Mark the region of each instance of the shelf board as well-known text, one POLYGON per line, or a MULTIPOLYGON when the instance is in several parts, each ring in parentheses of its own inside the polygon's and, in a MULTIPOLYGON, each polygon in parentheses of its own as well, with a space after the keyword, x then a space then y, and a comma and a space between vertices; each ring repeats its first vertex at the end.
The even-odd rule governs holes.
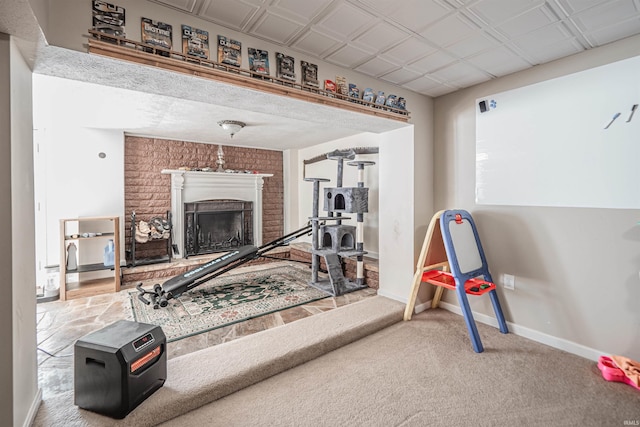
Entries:
POLYGON ((79 265, 77 269, 73 270, 66 270, 66 274, 79 273, 106 270, 114 270, 116 266, 106 266, 102 263, 97 263, 95 264, 87 264, 79 265))
POLYGON ((74 237, 70 235, 65 236, 65 240, 79 240, 96 239, 108 237, 114 238, 115 233, 111 232, 101 232, 101 235, 83 237, 82 235, 78 235, 78 237, 74 237))

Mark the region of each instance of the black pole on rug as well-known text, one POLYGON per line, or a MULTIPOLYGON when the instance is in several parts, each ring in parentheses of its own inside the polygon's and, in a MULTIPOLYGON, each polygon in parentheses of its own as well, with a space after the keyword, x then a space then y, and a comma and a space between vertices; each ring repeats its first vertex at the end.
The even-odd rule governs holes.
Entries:
POLYGON ((187 291, 218 276, 238 267, 243 264, 261 256, 265 253, 278 247, 283 246, 295 239, 309 233, 313 227, 308 224, 297 230, 259 247, 249 245, 241 247, 222 256, 166 281, 161 285, 155 284, 152 290, 145 290, 140 282, 135 288, 139 290, 138 299, 146 305, 152 305, 156 309, 167 306, 170 299, 175 298, 187 291))

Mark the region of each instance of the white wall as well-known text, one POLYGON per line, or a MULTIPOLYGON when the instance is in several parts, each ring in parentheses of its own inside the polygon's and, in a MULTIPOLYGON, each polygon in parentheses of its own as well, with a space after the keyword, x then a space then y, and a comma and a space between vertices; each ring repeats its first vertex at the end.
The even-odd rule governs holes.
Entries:
POLYGON ((34 286, 35 280, 34 208, 33 191, 31 71, 18 50, 13 39, 0 33, 0 86, 6 88, 0 97, 0 149, 3 154, 0 158, 2 175, 0 197, 0 227, 5 243, 0 250, 0 268, 4 275, 0 313, 0 338, 5 344, 0 351, 0 381, 3 397, 0 406, 0 425, 26 426, 30 424, 40 400, 37 382, 35 298, 34 286))
MULTIPOLYGON (((475 205, 475 117, 475 100, 491 94, 516 88, 634 56, 640 55, 640 35, 546 64, 439 98, 435 102, 435 159, 436 209, 460 208, 468 210, 474 215, 494 280, 498 281, 504 273, 516 275, 515 291, 498 288, 506 318, 515 324, 520 333, 593 359, 600 354, 619 354, 640 360, 640 313, 637 302, 640 298, 639 258, 640 236, 639 215, 637 210, 611 209, 494 206, 475 205)), ((493 317, 493 313, 488 298, 471 298, 472 310, 493 317)), ((455 295, 446 292, 445 302, 457 305, 455 295)))
POLYGON ((379 275, 380 283, 379 294, 402 302, 407 301, 415 266, 415 240, 423 238, 415 235, 415 220, 421 213, 416 211, 414 192, 416 178, 413 161, 415 154, 414 127, 408 127, 382 134, 380 142, 380 162, 379 171, 380 201, 379 208, 380 270, 379 275))
MULTIPOLYGON (((12 241, 11 212, 11 117, 11 97, 9 91, 3 90, 0 94, 0 149, 2 153, 0 157, 0 231, 11 244, 0 245, 0 269, 3 279, 1 283, 4 298, 0 298, 0 341, 13 343, 13 311, 12 307, 13 301, 12 241)), ((14 400, 13 393, 13 346, 0 346, 0 394, 6 398, 0 399, 0 425, 13 425, 14 400)), ((0 32, 0 87, 9 88, 11 83, 10 72, 10 37, 0 32)), ((35 336, 35 328, 30 335, 35 336)))
MULTIPOLYGON (((41 265, 58 265, 60 260, 59 220, 63 218, 73 218, 93 216, 120 216, 121 236, 125 227, 124 210, 124 136, 121 130, 109 130, 84 128, 82 123, 65 114, 65 100, 64 93, 58 93, 54 83, 56 78, 34 74, 33 78, 34 82, 34 122, 39 151, 36 161, 38 177, 38 202, 45 213, 46 234, 38 236, 38 245, 44 245, 46 249, 41 265), (99 153, 105 153, 104 159, 99 157, 99 153)), ((121 244, 121 259, 124 259, 124 248, 121 244)), ((100 258, 94 262, 101 262, 101 252, 97 252, 100 258)))

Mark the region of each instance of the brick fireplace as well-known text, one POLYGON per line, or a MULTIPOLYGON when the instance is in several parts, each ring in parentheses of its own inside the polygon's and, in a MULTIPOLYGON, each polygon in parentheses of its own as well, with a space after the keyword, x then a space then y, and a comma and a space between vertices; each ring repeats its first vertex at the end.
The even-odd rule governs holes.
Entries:
MULTIPOLYGON (((134 210, 138 219, 147 220, 156 216, 163 216, 172 209, 171 202, 171 174, 162 174, 162 170, 177 170, 181 168, 216 168, 217 145, 174 140, 170 140, 130 136, 125 136, 125 153, 124 157, 125 179, 125 219, 128 221, 134 210)), ((271 241, 284 234, 283 213, 283 193, 284 193, 282 152, 276 151, 227 146, 223 146, 225 157, 225 167, 229 169, 257 171, 261 174, 272 175, 264 179, 262 190, 262 223, 261 227, 262 241, 271 241)), ((163 240, 136 246, 136 254, 142 257, 152 257, 166 251, 163 240)), ((130 224, 125 223, 125 248, 129 251, 131 242, 130 224)))

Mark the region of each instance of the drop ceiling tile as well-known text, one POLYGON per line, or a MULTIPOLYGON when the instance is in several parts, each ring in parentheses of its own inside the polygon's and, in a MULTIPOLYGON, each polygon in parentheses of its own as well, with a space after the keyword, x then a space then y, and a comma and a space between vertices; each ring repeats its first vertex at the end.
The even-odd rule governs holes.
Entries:
POLYGON ((478 16, 482 18, 488 25, 493 25, 518 16, 533 8, 537 7, 545 3, 541 0, 534 1, 530 0, 511 0, 507 1, 501 0, 482 0, 468 7, 469 9, 478 16))
POLYGON ((420 34, 430 41, 442 47, 450 45, 463 39, 469 36, 475 31, 479 29, 478 27, 465 17, 459 14, 455 14, 446 17, 420 32, 420 34))
POLYGON ((453 11, 451 7, 436 1, 414 0, 405 0, 401 1, 393 1, 394 9, 387 15, 393 20, 412 31, 417 32, 423 29, 428 25, 440 19, 453 11))
POLYGON ((409 64, 407 68, 409 68, 421 74, 423 74, 431 72, 456 61, 456 58, 448 54, 443 51, 436 51, 436 52, 409 64))
POLYGON ((427 44, 421 40, 415 37, 412 37, 385 51, 382 56, 387 58, 393 62, 397 62, 403 64, 407 63, 431 53, 435 52, 435 48, 427 44))
POLYGON ((502 46, 479 54, 466 59, 468 62, 483 70, 495 76, 503 76, 530 67, 532 64, 521 58, 507 47, 502 46))
POLYGON ((640 18, 637 17, 621 23, 600 29, 587 34, 596 42, 598 46, 602 45, 624 38, 640 33, 640 18))
POLYGON ((285 44, 297 33, 302 30, 303 26, 300 24, 280 16, 267 12, 254 24, 251 33, 272 41, 276 43, 285 44))
POLYGON ((354 41, 366 47, 370 50, 378 52, 394 44, 395 44, 409 35, 386 23, 383 22, 378 24, 366 31, 361 35, 357 37, 354 41))
POLYGON ((403 84, 402 86, 410 90, 420 93, 424 93, 427 91, 432 90, 436 88, 443 83, 430 77, 426 76, 421 76, 421 77, 403 84))
MULTIPOLYGON (((436 97, 450 93, 460 89, 460 87, 440 82, 437 81, 426 76, 403 85, 402 87, 412 90, 415 92, 435 98, 436 97)), ((410 107, 408 104, 407 107, 410 111, 410 107)))
POLYGON ((531 10, 523 14, 517 16, 507 21, 496 27, 497 30, 504 34, 509 38, 515 38, 558 21, 557 17, 547 7, 542 7, 531 10))
POLYGON ((638 11, 631 0, 627 1, 609 3, 586 10, 574 16, 573 19, 579 29, 586 32, 593 31, 625 21, 631 17, 638 16, 638 11))
POLYGON ((151 1, 184 11, 189 13, 193 12, 196 4, 196 0, 151 0, 151 1))
POLYGON ((474 77, 479 75, 480 73, 477 69, 466 63, 459 60, 458 62, 451 64, 436 71, 429 75, 443 82, 454 82, 468 78, 470 76, 474 77))
POLYGON ((567 56, 577 53, 584 49, 573 39, 567 39, 558 41, 550 45, 542 46, 533 46, 528 48, 525 52, 533 58, 535 59, 538 64, 547 62, 567 56))
POLYGON ((552 46, 553 44, 561 42, 573 36, 570 33, 562 23, 557 23, 539 29, 514 40, 514 44, 526 52, 539 49, 542 47, 552 46))
POLYGON ((363 62, 372 56, 372 52, 367 52, 356 47, 351 45, 346 45, 337 51, 330 55, 325 58, 328 61, 347 68, 351 68, 363 62))
POLYGON ((290 17, 292 20, 307 23, 311 21, 316 15, 330 4, 332 0, 318 0, 310 1, 288 0, 277 0, 272 4, 271 8, 280 15, 290 17))
POLYGON ((322 58, 325 53, 333 51, 340 43, 339 41, 326 35, 317 32, 312 29, 311 30, 304 32, 296 41, 292 46, 297 49, 314 56, 322 58))
POLYGON ((401 84, 401 83, 413 80, 421 76, 420 74, 408 69, 404 68, 399 69, 391 72, 387 74, 380 77, 380 79, 396 84, 401 84))
POLYGON ((260 8, 243 3, 231 0, 206 0, 198 15, 200 17, 223 26, 241 30, 245 25, 260 8))
POLYGON ((360 3, 365 7, 369 8, 377 13, 384 15, 389 15, 398 8, 398 2, 394 0, 359 0, 360 3))
POLYGON ((386 61, 380 57, 376 57, 372 59, 357 67, 356 70, 365 74, 376 77, 387 73, 400 66, 396 64, 386 61))
POLYGON ((490 75, 470 67, 470 68, 462 77, 448 81, 448 83, 459 87, 469 87, 489 80, 493 77, 490 75))
POLYGON ((561 4, 565 10, 572 14, 583 11, 602 4, 604 2, 601 0, 557 0, 559 4, 561 4))
POLYGON ((461 58, 464 58, 478 53, 487 50, 494 48, 500 44, 496 39, 487 34, 482 32, 477 32, 463 40, 447 47, 447 51, 461 58))
POLYGON ((342 38, 348 38, 353 34, 357 34, 364 26, 373 25, 376 20, 374 16, 346 3, 339 3, 337 7, 326 16, 326 17, 316 24, 319 29, 330 34, 332 33, 342 38))

